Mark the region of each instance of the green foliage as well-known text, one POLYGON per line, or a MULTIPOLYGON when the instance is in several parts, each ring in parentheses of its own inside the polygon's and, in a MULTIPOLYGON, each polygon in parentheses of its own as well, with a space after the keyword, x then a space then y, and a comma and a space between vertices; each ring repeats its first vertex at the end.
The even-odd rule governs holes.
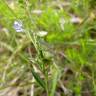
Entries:
POLYGON ((33 69, 31 69, 32 73, 34 77, 41 86, 45 89, 46 89, 45 84, 45 83, 36 72, 35 73, 33 69))
POLYGON ((7 0, 0 0, 0 90, 14 85, 15 87, 17 86, 30 85, 34 86, 34 90, 30 90, 34 93, 34 96, 43 96, 44 92, 49 96, 54 96, 57 94, 64 96, 66 95, 70 96, 74 93, 77 96, 82 96, 86 90, 92 95, 89 96, 95 96, 96 92, 96 55, 95 48, 96 50, 96 23, 95 0, 74 0, 70 1, 64 0, 57 1, 51 0, 11 0, 13 1, 7 0), (18 30, 14 27, 14 23, 18 22, 22 22, 18 30), (42 31, 47 33, 43 36, 38 35, 39 33, 43 35, 42 31), (23 30, 24 31, 20 32, 21 25, 23 30), (32 78, 34 77, 35 81, 32 78), (40 94, 37 93, 40 91, 40 94))

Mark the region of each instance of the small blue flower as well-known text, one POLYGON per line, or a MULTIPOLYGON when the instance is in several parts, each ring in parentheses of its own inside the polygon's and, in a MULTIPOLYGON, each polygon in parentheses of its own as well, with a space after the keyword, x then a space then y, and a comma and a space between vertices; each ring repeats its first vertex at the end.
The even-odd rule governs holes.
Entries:
POLYGON ((17 33, 18 32, 23 32, 25 30, 22 28, 23 26, 21 21, 15 21, 14 24, 14 26, 13 26, 17 33))

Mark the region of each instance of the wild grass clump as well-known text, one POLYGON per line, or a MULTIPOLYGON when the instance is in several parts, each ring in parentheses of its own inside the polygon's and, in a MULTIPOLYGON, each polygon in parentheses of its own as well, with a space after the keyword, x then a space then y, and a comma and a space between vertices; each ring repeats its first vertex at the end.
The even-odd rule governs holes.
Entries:
POLYGON ((95 6, 92 6, 93 2, 95 5, 95 1, 85 0, 64 1, 62 0, 58 1, 45 0, 47 1, 41 0, 13 0, 15 1, 7 0, 0 0, 0 96, 6 96, 10 93, 12 95, 12 90, 7 94, 6 88, 8 90, 12 89, 15 90, 16 96, 73 96, 96 96, 96 75, 95 77, 96 69, 96 54, 95 50, 96 46, 95 42, 96 40, 96 17, 95 6))

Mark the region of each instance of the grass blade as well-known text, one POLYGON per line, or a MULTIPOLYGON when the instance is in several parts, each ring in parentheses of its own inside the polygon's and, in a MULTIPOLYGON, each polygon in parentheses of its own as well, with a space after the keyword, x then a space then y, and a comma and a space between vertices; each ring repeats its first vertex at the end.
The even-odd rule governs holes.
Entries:
POLYGON ((31 70, 34 77, 38 84, 40 85, 45 89, 46 89, 45 85, 47 85, 45 83, 36 72, 32 69, 33 70, 31 70))

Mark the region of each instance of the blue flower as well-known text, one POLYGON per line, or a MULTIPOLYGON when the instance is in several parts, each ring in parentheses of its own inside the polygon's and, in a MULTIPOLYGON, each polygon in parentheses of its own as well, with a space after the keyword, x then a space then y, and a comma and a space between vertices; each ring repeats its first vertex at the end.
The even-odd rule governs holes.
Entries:
POLYGON ((21 21, 14 21, 14 26, 13 26, 17 33, 18 32, 23 32, 25 30, 22 28, 23 26, 21 21))

